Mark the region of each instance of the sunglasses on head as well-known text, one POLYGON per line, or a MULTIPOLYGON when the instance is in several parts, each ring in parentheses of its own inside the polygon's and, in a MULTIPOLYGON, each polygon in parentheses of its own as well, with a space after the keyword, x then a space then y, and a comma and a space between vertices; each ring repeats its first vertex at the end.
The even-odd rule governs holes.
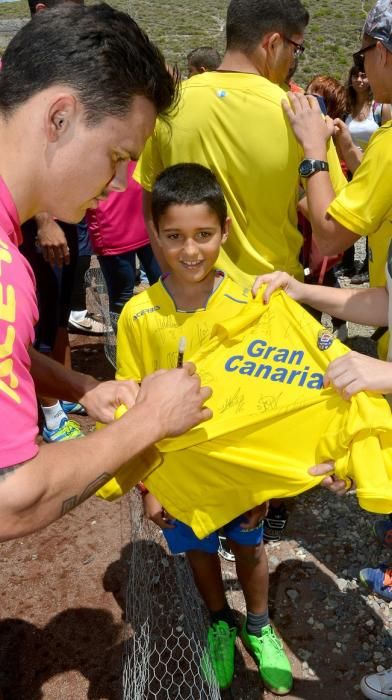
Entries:
POLYGON ((366 52, 376 47, 377 43, 376 42, 364 48, 363 48, 356 52, 352 55, 354 66, 358 69, 360 73, 365 73, 365 69, 364 62, 366 52))

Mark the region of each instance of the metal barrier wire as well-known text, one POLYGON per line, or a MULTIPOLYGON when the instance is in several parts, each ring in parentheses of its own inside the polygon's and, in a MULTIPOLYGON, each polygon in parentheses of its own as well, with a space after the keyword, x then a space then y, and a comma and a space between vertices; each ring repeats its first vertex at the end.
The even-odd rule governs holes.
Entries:
POLYGON ((87 289, 89 310, 93 313, 101 316, 108 331, 104 336, 104 349, 105 355, 113 367, 116 368, 116 332, 119 315, 109 310, 108 294, 105 280, 102 273, 101 269, 98 264, 97 266, 91 266, 85 275, 85 284, 87 289))
MULTIPOLYGON (((206 648, 206 639, 208 624, 202 602, 194 584, 192 572, 185 556, 170 554, 161 531, 155 524, 144 518, 142 500, 138 492, 130 493, 130 506, 131 540, 126 608, 126 619, 131 632, 126 640, 123 664, 123 700, 220 700, 222 696, 214 674, 206 648)), ((104 352, 111 365, 116 368, 116 335, 118 315, 110 312, 106 284, 99 265, 92 264, 85 277, 89 310, 102 316, 109 331, 104 335, 104 352)), ((225 581, 229 600, 234 608, 243 608, 243 596, 237 592, 234 564, 224 564, 225 581)), ((243 673, 234 682, 233 691, 237 700, 254 700, 260 697, 260 688, 251 684, 243 673)), ((229 689, 224 696, 235 697, 229 689)))
POLYGON ((141 497, 135 491, 131 496, 130 508, 132 546, 131 550, 126 615, 132 629, 126 644, 123 668, 123 700, 217 700, 221 697, 205 646, 207 624, 193 580, 192 574, 186 558, 182 555, 172 556, 168 551, 164 537, 157 526, 144 518, 141 497))

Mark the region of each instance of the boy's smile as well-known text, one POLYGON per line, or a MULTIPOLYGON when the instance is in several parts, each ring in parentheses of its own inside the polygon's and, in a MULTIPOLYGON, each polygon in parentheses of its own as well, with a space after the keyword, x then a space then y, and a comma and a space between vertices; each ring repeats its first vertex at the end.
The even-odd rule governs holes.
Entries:
POLYGON ((226 241, 228 234, 229 219, 222 227, 217 215, 206 203, 189 205, 183 204, 171 204, 160 217, 158 241, 165 259, 171 271, 172 281, 191 286, 205 280, 211 271, 211 280, 214 276, 213 269, 218 257, 221 245, 226 241))

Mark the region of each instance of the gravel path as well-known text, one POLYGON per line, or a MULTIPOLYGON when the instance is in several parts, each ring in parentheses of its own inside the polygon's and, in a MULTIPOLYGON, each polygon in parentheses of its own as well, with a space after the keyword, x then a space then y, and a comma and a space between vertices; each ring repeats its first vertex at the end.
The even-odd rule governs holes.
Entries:
MULTIPOLYGON (((375 566, 381 561, 388 561, 388 551, 382 549, 373 536, 371 529, 376 517, 359 509, 353 494, 339 499, 328 492, 320 489, 293 500, 286 537, 282 542, 268 544, 267 549, 270 571, 270 611, 275 627, 283 639, 294 669, 294 688, 287 698, 306 700, 330 700, 332 694, 339 700, 352 700, 363 697, 358 688, 362 675, 392 666, 392 604, 368 594, 358 580, 359 569, 367 565, 375 566)), ((245 659, 247 670, 240 669, 230 697, 245 700, 259 700, 261 687, 253 662, 239 644, 241 656, 245 659)), ((243 615, 245 611, 242 597, 235 582, 234 564, 225 563, 225 576, 231 591, 230 596, 235 609, 243 615)), ((274 697, 270 692, 263 695, 270 700, 274 697)))

